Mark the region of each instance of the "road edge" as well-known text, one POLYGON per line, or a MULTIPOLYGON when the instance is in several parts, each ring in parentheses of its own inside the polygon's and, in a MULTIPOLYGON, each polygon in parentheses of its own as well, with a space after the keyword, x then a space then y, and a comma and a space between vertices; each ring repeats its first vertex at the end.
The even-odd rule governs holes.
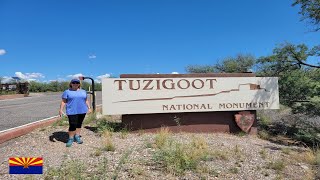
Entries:
MULTIPOLYGON (((22 136, 31 132, 39 128, 46 127, 53 124, 55 122, 61 119, 60 118, 59 116, 53 116, 48 118, 47 118, 30 123, 16 127, 1 131, 0 132, 0 144, 1 144, 9 140, 22 136)), ((97 105, 97 107, 96 111, 98 112, 102 110, 102 105, 97 105)))

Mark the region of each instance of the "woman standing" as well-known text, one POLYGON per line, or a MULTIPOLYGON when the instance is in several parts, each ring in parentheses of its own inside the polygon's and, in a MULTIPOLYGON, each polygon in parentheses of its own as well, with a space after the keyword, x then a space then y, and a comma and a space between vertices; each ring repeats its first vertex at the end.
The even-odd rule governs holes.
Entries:
POLYGON ((64 91, 62 95, 62 100, 60 105, 60 109, 59 113, 60 117, 64 114, 63 110, 66 105, 66 113, 68 117, 69 123, 69 138, 66 144, 66 147, 70 147, 75 140, 78 144, 82 144, 83 142, 80 137, 80 134, 82 123, 85 117, 86 113, 90 113, 91 111, 86 91, 82 89, 81 88, 80 80, 78 79, 72 79, 69 85, 69 89, 64 91))

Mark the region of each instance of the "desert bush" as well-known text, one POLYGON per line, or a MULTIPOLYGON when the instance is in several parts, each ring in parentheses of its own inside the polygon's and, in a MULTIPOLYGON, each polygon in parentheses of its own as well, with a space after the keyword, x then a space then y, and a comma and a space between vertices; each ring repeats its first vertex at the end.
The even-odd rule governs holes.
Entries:
POLYGON ((154 159, 156 162, 161 164, 170 173, 179 175, 184 173, 187 170, 195 171, 198 167, 201 161, 206 159, 208 156, 208 146, 206 142, 204 140, 194 139, 191 143, 187 144, 178 143, 172 140, 166 143, 165 142, 161 148, 156 150, 154 155, 154 159))
POLYGON ((117 122, 113 122, 108 119, 107 117, 103 117, 103 118, 97 120, 96 123, 97 128, 97 132, 101 133, 105 131, 106 130, 113 132, 118 131, 122 129, 122 127, 121 123, 117 122))
POLYGON ((169 138, 171 134, 168 128, 169 127, 161 127, 160 131, 156 134, 155 139, 155 145, 157 148, 161 148, 165 146, 165 145, 169 140, 169 138))
POLYGON ((259 131, 264 133, 259 133, 259 135, 266 139, 270 138, 269 135, 274 136, 280 135, 285 136, 297 141, 297 144, 307 145, 308 146, 316 149, 320 147, 320 123, 314 118, 305 115, 299 114, 283 114, 277 117, 279 119, 268 119, 268 115, 267 117, 264 113, 260 114, 260 119, 258 123, 259 127, 259 131))
POLYGON ((107 129, 103 132, 102 137, 102 146, 101 150, 106 151, 115 151, 115 147, 113 142, 112 139, 112 132, 107 130, 107 129))

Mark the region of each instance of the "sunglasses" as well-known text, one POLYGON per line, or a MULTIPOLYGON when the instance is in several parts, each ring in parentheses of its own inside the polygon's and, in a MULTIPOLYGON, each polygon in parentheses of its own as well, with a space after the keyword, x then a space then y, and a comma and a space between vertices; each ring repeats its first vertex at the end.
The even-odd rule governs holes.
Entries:
POLYGON ((81 84, 78 82, 72 82, 72 84, 81 84))

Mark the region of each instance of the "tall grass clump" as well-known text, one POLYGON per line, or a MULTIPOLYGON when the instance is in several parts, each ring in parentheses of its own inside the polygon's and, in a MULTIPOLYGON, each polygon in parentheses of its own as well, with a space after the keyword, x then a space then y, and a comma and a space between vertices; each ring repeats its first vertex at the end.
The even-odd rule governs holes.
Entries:
POLYGON ((169 140, 171 133, 172 132, 170 132, 168 127, 161 127, 160 131, 156 134, 155 139, 155 145, 157 148, 161 148, 165 146, 165 145, 169 140))
POLYGON ((115 151, 115 147, 112 140, 112 132, 107 130, 105 130, 102 135, 102 150, 105 151, 115 151))
POLYGON ((155 162, 160 164, 169 172, 176 175, 184 174, 184 172, 188 170, 195 171, 199 166, 201 161, 206 159, 208 156, 208 146, 204 139, 194 139, 191 143, 185 144, 180 143, 173 141, 169 141, 160 148, 155 151, 154 158, 155 162))
POLYGON ((267 166, 268 169, 272 169, 278 172, 278 173, 284 170, 286 165, 285 164, 284 160, 283 159, 281 160, 277 160, 273 162, 269 162, 267 166))

